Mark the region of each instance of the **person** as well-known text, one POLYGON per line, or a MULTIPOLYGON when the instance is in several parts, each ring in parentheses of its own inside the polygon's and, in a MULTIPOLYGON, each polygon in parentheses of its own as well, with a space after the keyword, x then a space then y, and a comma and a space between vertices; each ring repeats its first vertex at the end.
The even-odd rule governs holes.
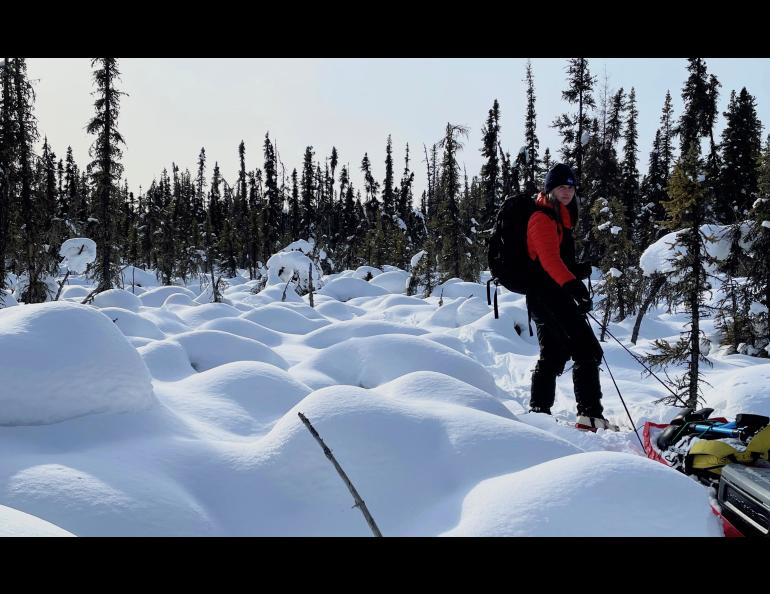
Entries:
POLYGON ((540 355, 532 373, 531 384, 530 411, 549 414, 554 403, 556 377, 563 373, 567 362, 570 358, 574 361, 572 373, 577 412, 576 426, 581 429, 609 428, 609 424, 603 416, 602 395, 599 377, 599 365, 602 359, 603 351, 586 317, 593 305, 590 295, 582 280, 591 276, 590 263, 576 262, 574 240, 572 231, 578 219, 575 175, 569 166, 560 163, 553 166, 546 176, 543 191, 535 198, 538 208, 529 219, 527 230, 527 250, 533 265, 533 283, 526 296, 527 306, 536 326, 540 355))

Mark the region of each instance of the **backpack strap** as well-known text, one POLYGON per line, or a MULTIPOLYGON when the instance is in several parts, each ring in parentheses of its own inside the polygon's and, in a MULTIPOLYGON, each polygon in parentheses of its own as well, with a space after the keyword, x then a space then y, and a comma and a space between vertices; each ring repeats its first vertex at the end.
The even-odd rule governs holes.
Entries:
POLYGON ((497 298, 499 282, 497 278, 490 278, 486 284, 488 305, 492 305, 492 300, 490 288, 490 285, 493 281, 495 285, 494 300, 494 307, 495 319, 499 319, 498 300, 497 298))
POLYGON ((529 304, 528 300, 526 303, 527 307, 528 323, 529 334, 531 338, 533 334, 533 333, 531 325, 531 313, 529 305, 529 304))

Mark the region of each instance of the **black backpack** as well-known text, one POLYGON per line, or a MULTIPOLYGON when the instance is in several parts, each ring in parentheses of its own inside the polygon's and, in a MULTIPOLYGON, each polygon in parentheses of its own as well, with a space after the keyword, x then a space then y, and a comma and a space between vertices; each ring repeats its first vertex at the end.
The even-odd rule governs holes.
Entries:
POLYGON ((544 212, 556 221, 556 216, 553 209, 537 205, 531 195, 521 193, 506 199, 498 211, 495 224, 488 243, 488 261, 491 278, 487 283, 488 304, 492 304, 490 293, 490 284, 494 282, 496 287, 494 296, 495 318, 499 317, 497 305, 497 286, 501 285, 510 291, 526 295, 534 276, 534 263, 529 257, 527 246, 527 228, 531 215, 537 211, 544 212))

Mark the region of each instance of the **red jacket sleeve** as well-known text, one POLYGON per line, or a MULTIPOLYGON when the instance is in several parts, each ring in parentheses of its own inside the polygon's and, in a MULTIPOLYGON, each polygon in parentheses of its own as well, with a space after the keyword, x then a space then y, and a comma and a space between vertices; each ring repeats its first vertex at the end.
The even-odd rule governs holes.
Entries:
POLYGON ((561 286, 577 277, 569 270, 561 258, 560 253, 560 239, 556 222, 546 214, 536 212, 529 219, 527 233, 527 243, 529 254, 532 259, 538 259, 548 275, 561 286))

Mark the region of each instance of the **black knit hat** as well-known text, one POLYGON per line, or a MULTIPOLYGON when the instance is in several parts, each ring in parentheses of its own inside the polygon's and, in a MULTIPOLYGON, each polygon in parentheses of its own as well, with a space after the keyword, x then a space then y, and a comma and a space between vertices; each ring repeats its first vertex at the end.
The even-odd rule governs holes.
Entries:
POLYGON ((544 188, 544 192, 547 194, 557 187, 563 185, 567 185, 576 186, 576 179, 572 170, 567 164, 558 163, 552 167, 545 177, 544 188))

